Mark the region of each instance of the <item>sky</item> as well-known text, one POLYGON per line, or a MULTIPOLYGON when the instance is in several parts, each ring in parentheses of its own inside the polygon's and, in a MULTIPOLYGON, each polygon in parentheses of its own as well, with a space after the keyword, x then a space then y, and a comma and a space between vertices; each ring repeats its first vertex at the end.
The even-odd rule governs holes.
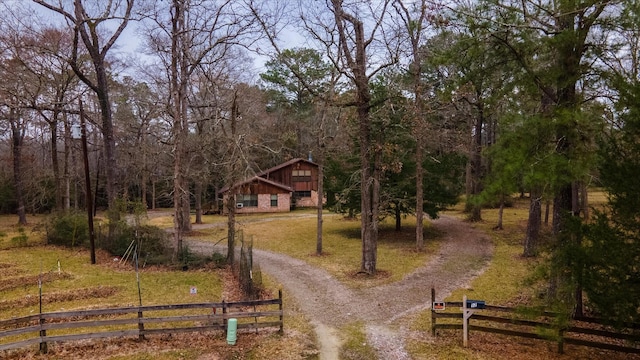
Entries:
MULTIPOLYGON (((152 60, 148 56, 144 54, 142 48, 143 42, 142 35, 138 32, 141 27, 139 22, 134 21, 130 21, 122 34, 116 41, 116 47, 110 51, 112 54, 129 58, 134 58, 143 63, 152 60)), ((0 0, 0 4, 14 9, 27 10, 28 13, 32 11, 39 17, 35 20, 43 23, 64 25, 65 23, 63 16, 29 0, 0 0)), ((258 78, 258 74, 263 71, 265 62, 269 60, 268 56, 258 54, 254 52, 249 52, 248 55, 253 58, 253 66, 254 78, 258 78)), ((282 34, 285 39, 286 48, 298 46, 304 42, 304 38, 296 32, 292 30, 285 30, 282 34)), ((135 76, 137 72, 135 68, 126 68, 121 71, 121 75, 135 76)), ((270 45, 267 43, 261 45, 261 50, 269 49, 270 45)), ((115 20, 108 25, 114 29, 117 25, 115 20)), ((58 0, 46 0, 50 3, 56 4, 58 0)), ((62 0, 65 1, 70 4, 70 0, 62 0)))

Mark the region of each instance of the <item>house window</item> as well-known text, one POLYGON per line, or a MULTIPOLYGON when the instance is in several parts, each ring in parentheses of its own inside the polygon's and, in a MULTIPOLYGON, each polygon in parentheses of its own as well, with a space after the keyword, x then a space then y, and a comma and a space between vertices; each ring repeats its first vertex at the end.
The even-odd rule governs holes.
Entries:
POLYGON ((237 202, 238 204, 242 203, 242 207, 257 207, 258 205, 258 195, 256 194, 241 194, 237 195, 237 202))
POLYGON ((273 207, 277 207, 278 205, 278 195, 276 194, 271 194, 270 202, 270 206, 273 207))
POLYGON ((311 197, 311 191, 295 191, 294 193, 294 197, 299 198, 307 198, 311 197))
POLYGON ((311 170, 293 170, 292 173, 292 181, 295 182, 306 182, 311 181, 311 170))

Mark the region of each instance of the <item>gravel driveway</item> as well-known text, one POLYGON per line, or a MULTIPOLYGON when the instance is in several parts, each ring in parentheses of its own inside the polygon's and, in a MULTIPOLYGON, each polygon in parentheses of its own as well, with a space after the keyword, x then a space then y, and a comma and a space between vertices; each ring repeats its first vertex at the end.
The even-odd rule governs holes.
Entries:
MULTIPOLYGON (((430 289, 435 288, 439 300, 447 297, 452 291, 465 286, 485 269, 491 259, 493 248, 489 238, 470 224, 450 216, 443 216, 433 222, 435 228, 445 235, 437 256, 398 282, 365 289, 351 289, 339 282, 324 270, 313 266, 301 260, 284 255, 254 248, 254 261, 258 262, 262 271, 276 279, 295 300, 301 310, 314 324, 320 347, 320 360, 337 360, 340 340, 335 329, 344 324, 356 321, 364 322, 369 344, 377 350, 380 359, 411 359, 404 347, 404 340, 407 336, 408 322, 402 319, 430 307, 430 289)), ((207 242, 190 240, 188 244, 193 250, 209 253, 214 252, 213 244, 207 242)))

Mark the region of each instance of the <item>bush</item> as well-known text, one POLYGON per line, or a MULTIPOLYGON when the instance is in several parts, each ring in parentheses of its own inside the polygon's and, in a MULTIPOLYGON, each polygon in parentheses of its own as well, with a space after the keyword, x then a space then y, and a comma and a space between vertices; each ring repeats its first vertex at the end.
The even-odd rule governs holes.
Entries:
POLYGON ((28 236, 27 236, 25 231, 23 227, 18 228, 19 235, 12 238, 11 241, 14 246, 18 247, 22 247, 27 245, 28 236))
POLYGON ((87 217, 78 213, 61 213, 53 216, 47 228, 46 240, 48 244, 58 245, 70 247, 78 246, 88 244, 89 236, 87 217))
POLYGON ((127 225, 125 222, 119 222, 111 226, 110 230, 111 234, 101 234, 100 238, 103 239, 99 242, 98 246, 116 256, 123 256, 137 248, 139 259, 139 264, 142 266, 147 264, 152 265, 166 264, 170 262, 172 257, 172 250, 168 244, 167 233, 158 227, 147 225, 135 227, 127 225))
POLYGON ((212 263, 219 267, 225 263, 226 263, 226 258, 224 259, 224 263, 220 263, 221 259, 219 257, 215 260, 213 256, 207 256, 194 253, 188 246, 184 245, 178 255, 178 266, 183 270, 193 269, 200 268, 208 264, 212 263))

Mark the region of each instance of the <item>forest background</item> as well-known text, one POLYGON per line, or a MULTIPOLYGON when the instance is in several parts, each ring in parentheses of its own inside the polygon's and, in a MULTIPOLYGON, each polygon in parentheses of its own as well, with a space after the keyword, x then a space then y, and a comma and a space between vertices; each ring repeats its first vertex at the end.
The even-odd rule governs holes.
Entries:
MULTIPOLYGON (((433 217, 464 194, 470 221, 481 221, 483 206, 506 207, 514 193, 530 198, 529 221, 523 239, 523 256, 541 256, 549 263, 543 275, 548 284, 546 296, 576 314, 584 313, 583 299, 601 314, 619 323, 638 320, 640 268, 638 164, 640 7, 637 1, 606 0, 514 1, 505 0, 453 1, 255 1, 35 0, 31 2, 3 0, 0 42, 0 212, 17 214, 18 223, 26 223, 26 213, 62 212, 93 207, 108 209, 111 237, 122 214, 137 204, 142 208, 174 207, 174 248, 179 253, 193 207, 197 224, 206 210, 219 210, 218 190, 291 158, 311 158, 321 167, 320 195, 326 194, 328 207, 360 218, 362 245, 361 273, 376 274, 378 221, 385 216, 417 215, 416 249, 424 251, 423 216, 433 217), (606 207, 590 210, 586 194, 593 185, 604 188, 610 199, 606 207), (139 54, 118 51, 135 36, 139 54), (84 153, 73 129, 80 128, 87 147, 84 153), (551 221, 553 231, 545 238, 540 224, 551 221), (259 70, 253 66, 256 57, 267 60, 259 70), (90 172, 83 180, 83 154, 90 172)), ((322 220, 319 208, 317 253, 322 253, 322 220)))

